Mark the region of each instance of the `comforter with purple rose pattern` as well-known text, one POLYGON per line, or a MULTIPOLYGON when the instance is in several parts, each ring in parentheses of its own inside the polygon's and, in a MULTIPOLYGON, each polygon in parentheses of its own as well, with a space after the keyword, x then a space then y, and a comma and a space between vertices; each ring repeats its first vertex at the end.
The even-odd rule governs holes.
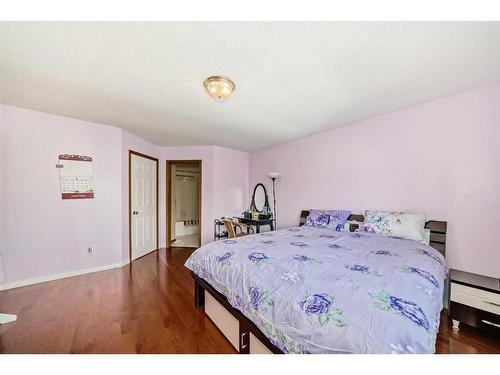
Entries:
POLYGON ((257 325, 273 344, 286 353, 433 353, 439 324, 444 282, 447 271, 445 260, 438 251, 417 241, 366 233, 335 232, 331 230, 304 226, 209 243, 196 250, 186 262, 186 266, 227 297, 229 302, 257 325))

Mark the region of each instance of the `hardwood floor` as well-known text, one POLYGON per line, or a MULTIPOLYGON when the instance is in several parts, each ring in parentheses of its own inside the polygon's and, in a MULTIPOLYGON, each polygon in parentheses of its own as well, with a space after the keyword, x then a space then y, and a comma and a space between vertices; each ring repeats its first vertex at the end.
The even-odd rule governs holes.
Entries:
MULTIPOLYGON (((235 353, 234 349, 201 309, 195 309, 193 305, 193 283, 189 271, 182 265, 193 250, 182 248, 173 248, 169 250, 163 249, 143 257, 126 267, 0 292, 0 311, 19 315, 17 321, 0 326, 0 353, 235 353)), ((471 328, 463 327, 457 332, 453 331, 446 316, 443 316, 436 346, 437 353, 500 353, 500 342, 498 338, 487 336, 471 328)))
POLYGON ((189 272, 183 265, 193 250, 172 248, 171 250, 162 249, 140 258, 131 265, 111 270, 0 292, 0 310, 19 315, 16 322, 0 326, 0 352, 6 353, 235 353, 231 345, 202 311, 193 307, 193 282, 189 272))

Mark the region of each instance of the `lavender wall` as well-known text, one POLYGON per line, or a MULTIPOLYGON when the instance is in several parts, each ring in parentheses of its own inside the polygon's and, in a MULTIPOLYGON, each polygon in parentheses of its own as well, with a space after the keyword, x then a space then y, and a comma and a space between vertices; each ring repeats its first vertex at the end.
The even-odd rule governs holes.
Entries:
POLYGON ((0 208, 2 219, 2 238, 0 250, 3 261, 6 283, 13 282, 122 263, 122 242, 121 221, 122 217, 121 194, 121 129, 18 108, 0 105, 2 126, 1 140, 2 144, 0 164, 1 175, 0 208), (58 173, 55 167, 58 155, 66 153, 92 155, 95 174, 95 200, 61 200, 58 173), (91 245, 94 249, 94 256, 88 256, 87 249, 91 245))
POLYGON ((166 237, 166 167, 165 160, 190 159, 201 159, 203 164, 202 241, 206 243, 213 240, 213 219, 219 216, 238 213, 246 208, 248 197, 249 153, 213 146, 177 147, 161 147, 146 141, 122 129, 4 105, 0 105, 0 234, 0 256, 3 267, 0 271, 0 277, 5 276, 4 285, 38 279, 49 278, 60 274, 77 273, 82 270, 113 266, 129 262, 128 199, 128 151, 133 150, 159 159, 159 245, 165 247, 166 237), (64 153, 75 153, 93 156, 95 175, 95 200, 61 200, 58 176, 58 171, 55 167, 58 155, 64 153), (94 248, 94 255, 89 257, 86 251, 90 245, 94 248))
POLYGON ((249 191, 249 153, 220 147, 215 147, 214 172, 216 176, 214 190, 214 206, 216 217, 240 215, 243 211, 249 208, 251 199, 249 191))
POLYGON ((265 176, 268 171, 279 171, 282 175, 278 182, 278 217, 281 227, 296 225, 300 209, 312 208, 346 208, 358 211, 369 209, 397 210, 423 212, 436 219, 448 221, 447 261, 451 267, 496 277, 500 277, 500 253, 496 229, 500 219, 500 84, 451 96, 311 136, 250 154, 250 186, 263 181, 270 188, 270 180, 265 176))

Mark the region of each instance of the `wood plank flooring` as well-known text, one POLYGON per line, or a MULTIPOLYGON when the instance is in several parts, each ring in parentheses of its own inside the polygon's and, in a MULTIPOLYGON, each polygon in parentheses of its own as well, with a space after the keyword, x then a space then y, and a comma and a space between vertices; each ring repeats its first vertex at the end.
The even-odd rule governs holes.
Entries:
MULTIPOLYGON (((0 353, 235 353, 234 349, 201 309, 195 309, 193 305, 193 283, 189 271, 182 265, 193 250, 184 248, 172 248, 159 250, 139 259, 129 266, 0 292, 0 311, 18 315, 18 321, 0 326, 0 353)), ((485 335, 475 329, 463 327, 457 332, 453 331, 446 316, 443 315, 436 346, 437 353, 500 353, 500 342, 498 338, 485 335)))

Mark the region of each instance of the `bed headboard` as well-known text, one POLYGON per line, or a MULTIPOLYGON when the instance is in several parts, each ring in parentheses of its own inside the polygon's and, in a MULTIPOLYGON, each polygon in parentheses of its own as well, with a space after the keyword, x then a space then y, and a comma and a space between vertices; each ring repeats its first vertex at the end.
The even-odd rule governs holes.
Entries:
MULTIPOLYGON (((447 222, 443 221, 438 221, 432 220, 425 223, 425 228, 430 230, 430 241, 429 245, 437 250, 445 257, 446 244, 447 222)), ((300 221, 299 226, 304 225, 309 214, 309 210, 302 210, 300 216, 300 221)), ((355 221, 364 222, 364 216, 360 214, 351 214, 348 219, 350 221, 355 221)), ((353 231, 359 228, 359 224, 350 224, 350 230, 353 231)))

